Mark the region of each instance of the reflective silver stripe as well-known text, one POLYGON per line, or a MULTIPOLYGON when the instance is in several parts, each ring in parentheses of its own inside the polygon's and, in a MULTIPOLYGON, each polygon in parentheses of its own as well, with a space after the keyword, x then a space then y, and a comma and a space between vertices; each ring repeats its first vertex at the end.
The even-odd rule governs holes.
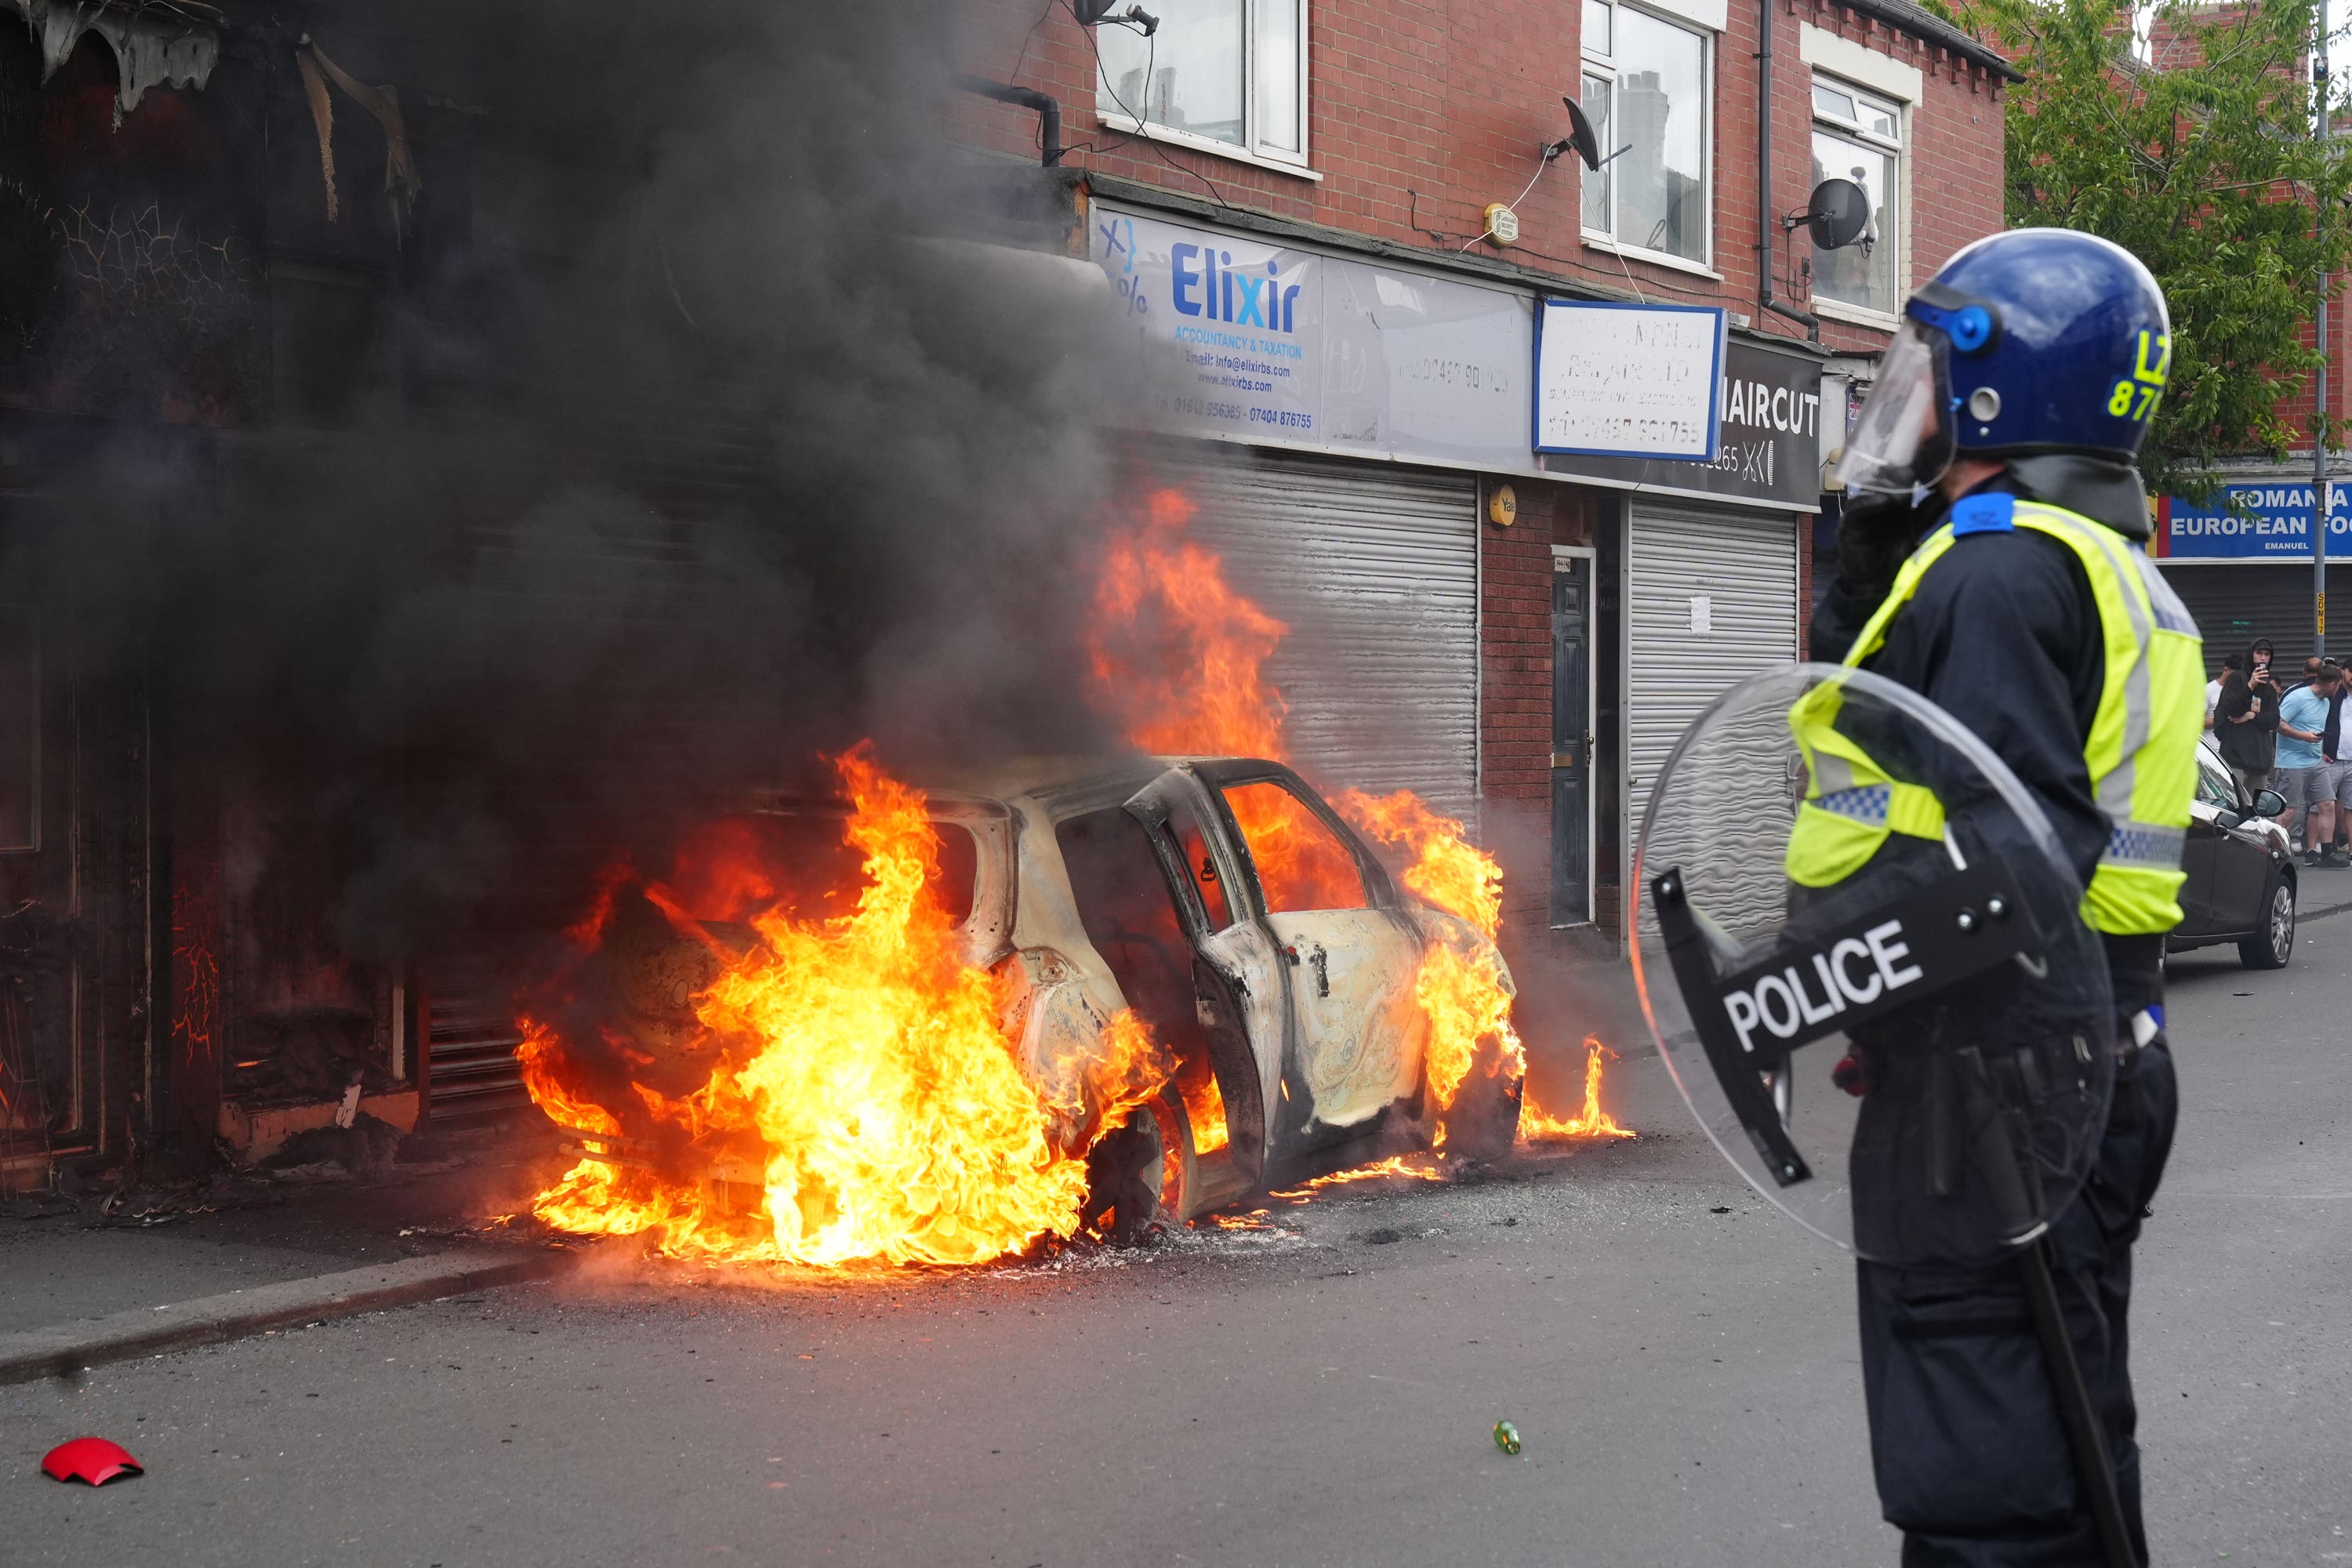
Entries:
POLYGON ((2202 640, 2202 634, 2186 606, 2152 563, 2143 548, 2131 546, 2133 557, 2147 590, 2157 624, 2159 628, 2202 640))
POLYGON ((2113 830, 2099 864, 2179 870, 2185 848, 2186 830, 2136 822, 2119 821, 2113 830))
POLYGON ((1823 752, 1815 752, 1812 757, 1812 774, 1817 787, 1822 793, 1822 798, 1816 804, 1825 805, 1831 795, 1853 792, 1857 786, 1856 775, 1851 763, 1846 759, 1823 752))
POLYGON ((2109 530, 2055 509, 2020 506, 2019 512, 2080 540, 2099 552, 2113 574, 2127 612, 2137 652, 2123 685, 2123 735, 2116 765, 2094 784, 2096 805, 2115 824, 2128 820, 2135 794, 2137 754, 2147 742, 2152 725, 2150 655, 2154 628, 2148 605, 2142 601, 2146 584, 2136 563, 2121 552, 2128 546, 2109 530))

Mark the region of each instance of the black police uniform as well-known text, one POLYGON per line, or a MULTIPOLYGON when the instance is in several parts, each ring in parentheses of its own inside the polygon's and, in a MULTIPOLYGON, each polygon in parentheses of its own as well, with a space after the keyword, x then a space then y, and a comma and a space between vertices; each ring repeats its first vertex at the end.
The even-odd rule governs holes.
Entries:
MULTIPOLYGON (((1864 1261, 1857 1265, 1864 1375, 1877 1484, 1885 1518, 1905 1531, 1905 1568, 2053 1568, 2105 1562, 2098 1532, 2076 1471, 2016 1265, 1900 1268, 1864 1261)), ((2086 885, 2110 830, 2095 800, 2084 752, 2104 679, 2104 647, 2092 588, 2071 549, 2032 530, 1973 536, 1930 568, 1865 667, 1928 698, 1983 739, 2040 800, 2086 885)), ((2127 1348, 2132 1246, 2159 1182, 2172 1138, 2178 1106, 2172 1059, 2161 1036, 2135 1047, 2132 1016, 2160 1003, 2160 937, 2107 938, 2120 1058, 2106 1133, 2086 1185, 2051 1225, 2053 1277, 2084 1380, 2100 1414, 2135 1549, 2146 1560, 2127 1348)), ((1848 510, 1836 578, 1812 624, 1812 657, 1839 658, 1889 589, 1895 568, 1946 510, 1939 499, 1920 510, 1876 498, 1848 510)), ((2133 468, 2086 457, 2021 458, 1984 486, 2063 507, 2138 540, 2148 534, 2145 493, 2133 468)))

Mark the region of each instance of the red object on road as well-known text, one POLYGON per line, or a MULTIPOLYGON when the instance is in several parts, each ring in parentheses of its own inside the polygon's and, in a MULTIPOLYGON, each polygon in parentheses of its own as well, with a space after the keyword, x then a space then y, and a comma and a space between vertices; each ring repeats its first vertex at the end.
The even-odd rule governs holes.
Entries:
POLYGON ((85 1436, 64 1443, 49 1451, 42 1459, 42 1470, 60 1482, 79 1479, 95 1487, 121 1477, 143 1474, 143 1467, 125 1449, 111 1441, 97 1436, 85 1436))

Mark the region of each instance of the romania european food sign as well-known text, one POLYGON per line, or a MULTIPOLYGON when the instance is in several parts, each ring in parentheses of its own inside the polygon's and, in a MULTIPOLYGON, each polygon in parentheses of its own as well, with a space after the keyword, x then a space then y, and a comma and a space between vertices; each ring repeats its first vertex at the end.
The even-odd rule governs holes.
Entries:
MULTIPOLYGON (((2153 553, 2166 559, 2310 561, 2313 487, 2308 481, 2230 484, 2207 505, 2200 507, 2176 497, 2165 497, 2159 503, 2153 553)), ((2352 561, 2352 487, 2340 483, 2332 486, 2328 542, 2329 559, 2352 561)))

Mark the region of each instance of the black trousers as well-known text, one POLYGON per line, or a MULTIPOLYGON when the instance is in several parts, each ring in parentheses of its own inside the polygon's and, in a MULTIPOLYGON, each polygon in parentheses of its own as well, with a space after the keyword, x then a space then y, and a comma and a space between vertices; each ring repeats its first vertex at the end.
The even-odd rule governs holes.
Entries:
MULTIPOLYGON (((1903 1568, 2095 1568, 2105 1560, 2088 1502, 2081 1494, 2050 1377, 2016 1267, 1903 1268, 1864 1262, 1857 1266, 1863 1369, 1876 1481, 1885 1518, 1904 1531, 1903 1568)), ((2141 1561, 2147 1561, 2141 1518, 2135 1406, 2127 1364, 2131 1248, 2162 1174, 2177 1121, 2178 1090, 2169 1050, 2160 1037, 2120 1067, 2108 1124, 2093 1175, 2052 1227, 2056 1289, 2091 1396, 2101 1415, 2126 1518, 2141 1561)))

